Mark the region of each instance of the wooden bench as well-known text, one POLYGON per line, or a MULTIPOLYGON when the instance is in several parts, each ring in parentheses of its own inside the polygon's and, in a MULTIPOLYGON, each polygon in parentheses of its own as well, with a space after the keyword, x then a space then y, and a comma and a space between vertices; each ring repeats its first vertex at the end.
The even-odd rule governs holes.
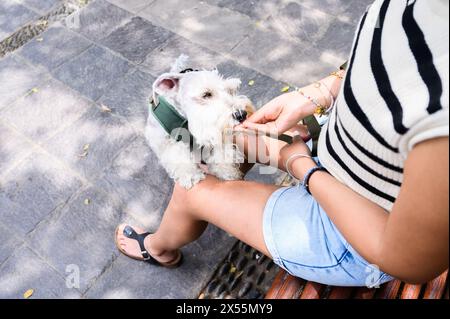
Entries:
POLYGON ((394 280, 381 286, 377 289, 346 287, 333 287, 303 280, 292 276, 282 270, 277 275, 273 283, 266 296, 266 299, 449 299, 448 270, 437 278, 424 285, 413 285, 404 283, 398 280, 394 280))

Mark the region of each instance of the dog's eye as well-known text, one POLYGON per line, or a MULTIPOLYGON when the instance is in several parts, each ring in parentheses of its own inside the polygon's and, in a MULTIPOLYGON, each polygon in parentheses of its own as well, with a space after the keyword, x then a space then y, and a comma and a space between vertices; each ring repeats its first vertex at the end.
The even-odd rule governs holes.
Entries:
POLYGON ((212 98, 213 95, 212 92, 208 91, 204 93, 202 97, 204 98, 202 99, 208 99, 212 98))

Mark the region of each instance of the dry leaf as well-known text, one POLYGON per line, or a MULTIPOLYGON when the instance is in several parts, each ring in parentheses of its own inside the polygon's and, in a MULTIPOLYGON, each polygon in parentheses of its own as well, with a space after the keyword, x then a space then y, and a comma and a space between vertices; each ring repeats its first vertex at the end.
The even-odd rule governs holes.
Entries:
POLYGON ((290 90, 290 86, 286 86, 282 88, 281 91, 281 92, 285 93, 289 91, 290 90))
POLYGON ((89 205, 91 203, 90 199, 86 198, 84 201, 84 203, 85 205, 89 205))
POLYGON ((248 83, 249 86, 253 86, 255 83, 255 81, 254 80, 250 80, 248 83))
POLYGON ((90 146, 90 144, 85 144, 83 147, 83 151, 85 151, 85 152, 89 150, 90 146))
POLYGON ((48 21, 46 20, 41 20, 37 22, 37 25, 43 26, 47 26, 48 25, 48 21))
POLYGON ((229 272, 231 273, 235 273, 237 270, 237 268, 233 265, 232 265, 229 272))
POLYGON ((101 104, 101 111, 107 113, 111 113, 112 111, 110 108, 103 104, 101 104))
POLYGON ((24 298, 26 299, 30 298, 33 294, 34 293, 34 289, 28 289, 23 295, 24 298))
POLYGON ((40 37, 35 40, 38 42, 42 42, 44 39, 41 37, 40 37))
POLYGON ((31 91, 31 93, 35 93, 39 92, 39 89, 37 88, 32 88, 31 91))

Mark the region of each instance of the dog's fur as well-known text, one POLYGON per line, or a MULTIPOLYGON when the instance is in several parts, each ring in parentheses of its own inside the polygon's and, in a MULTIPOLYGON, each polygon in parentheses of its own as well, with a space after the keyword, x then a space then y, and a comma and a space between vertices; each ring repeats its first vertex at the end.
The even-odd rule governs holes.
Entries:
MULTIPOLYGON (((209 151, 204 153, 202 158, 207 166, 207 172, 223 180, 237 180, 242 178, 242 174, 238 165, 243 162, 244 156, 234 144, 230 133, 233 127, 239 123, 233 117, 233 113, 239 110, 244 110, 250 114, 254 112, 254 108, 248 98, 237 94, 241 81, 234 78, 224 79, 217 70, 207 70, 185 73, 179 73, 186 68, 187 56, 182 55, 174 64, 170 72, 161 75, 153 85, 153 99, 157 100, 158 96, 162 96, 177 109, 180 114, 188 120, 190 133, 194 136, 197 147, 206 147, 209 151)), ((189 144, 183 141, 178 142, 169 135, 150 112, 146 129, 146 139, 170 177, 186 189, 190 189, 205 178, 205 171, 200 164, 199 158, 192 153, 189 144)))

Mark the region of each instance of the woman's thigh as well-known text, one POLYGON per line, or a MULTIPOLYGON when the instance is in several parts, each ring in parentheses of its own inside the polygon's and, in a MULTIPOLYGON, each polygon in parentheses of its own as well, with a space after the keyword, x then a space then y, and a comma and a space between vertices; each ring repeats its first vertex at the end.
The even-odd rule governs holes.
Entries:
POLYGON ((223 182, 212 176, 208 176, 207 178, 188 192, 188 204, 191 210, 197 218, 208 222, 222 229, 268 256, 271 257, 265 243, 263 232, 263 217, 266 204, 272 194, 281 187, 246 181, 235 181, 223 182))

